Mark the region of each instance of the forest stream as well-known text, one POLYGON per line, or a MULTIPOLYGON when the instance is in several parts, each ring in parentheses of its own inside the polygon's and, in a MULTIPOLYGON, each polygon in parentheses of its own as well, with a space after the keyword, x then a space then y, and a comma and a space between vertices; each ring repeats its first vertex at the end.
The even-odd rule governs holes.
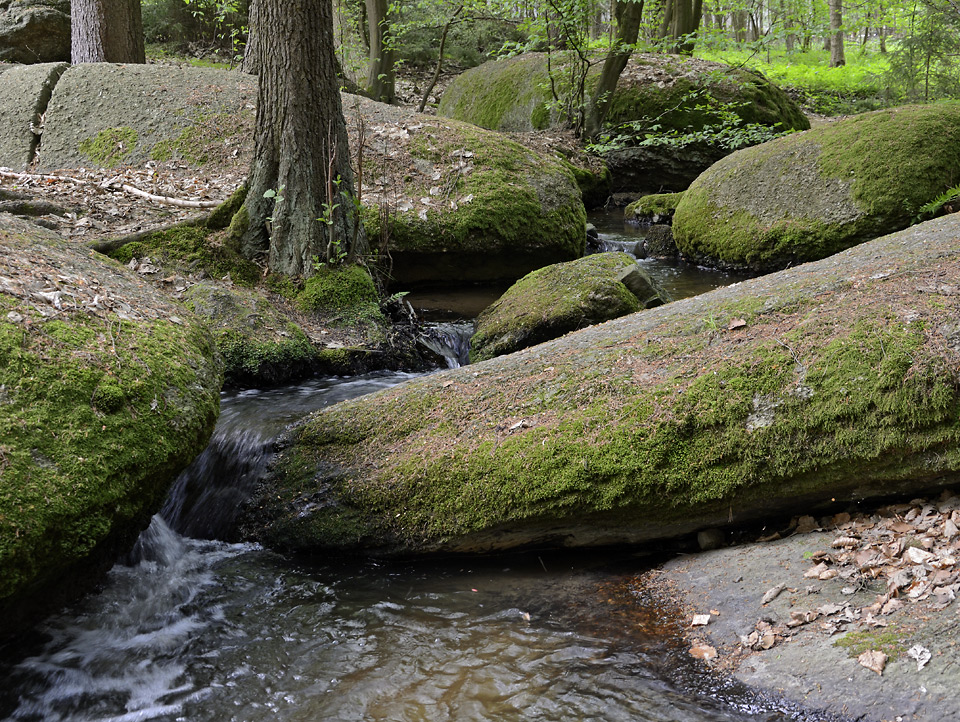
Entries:
MULTIPOLYGON (((223 393, 220 419, 209 447, 173 486, 167 503, 128 556, 114 567, 100 591, 43 622, 15 647, 0 654, 0 718, 21 721, 78 721, 431 720, 820 720, 819 716, 762 696, 709 670, 687 654, 676 610, 639 585, 636 577, 657 560, 635 550, 533 553, 495 558, 458 558, 401 563, 288 558, 250 544, 226 543, 239 501, 248 493, 270 455, 271 440, 285 427, 314 409, 404 382, 411 374, 381 373, 352 378, 324 378, 276 389, 223 393)), ((646 267, 677 297, 693 275, 698 292, 738 278, 649 260, 646 267)), ((616 241, 617 232, 601 226, 605 238, 616 241)))

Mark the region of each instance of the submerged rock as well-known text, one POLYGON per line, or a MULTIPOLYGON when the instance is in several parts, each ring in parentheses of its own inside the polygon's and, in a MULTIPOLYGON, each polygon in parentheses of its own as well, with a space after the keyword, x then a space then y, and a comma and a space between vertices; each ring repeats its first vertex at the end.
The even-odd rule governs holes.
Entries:
POLYGON ((863 241, 906 227, 920 208, 957 182, 960 163, 960 102, 920 106, 908 106, 864 114, 739 151, 710 167, 688 189, 676 209, 672 230, 679 250, 686 256, 708 265, 764 271, 825 257, 863 241))
POLYGON ((960 461, 960 293, 947 281, 960 275, 960 217, 948 216, 843 252, 836 256, 618 319, 504 357, 415 380, 393 390, 326 409, 293 430, 273 472, 248 512, 246 533, 273 546, 306 550, 335 549, 391 554, 445 551, 480 552, 532 544, 579 546, 648 541, 845 500, 904 493, 957 481, 960 461))
POLYGON ((665 303, 668 297, 630 255, 623 253, 599 253, 574 261, 548 266, 528 274, 509 289, 477 318, 475 333, 471 339, 470 359, 474 362, 513 352, 560 336, 571 331, 665 303))
POLYGON ((3 213, 0 219, 0 534, 0 634, 12 631, 23 617, 37 614, 91 586, 133 541, 159 507, 170 483, 206 445, 218 414, 222 371, 209 333, 186 309, 171 302, 131 272, 49 232, 3 213))

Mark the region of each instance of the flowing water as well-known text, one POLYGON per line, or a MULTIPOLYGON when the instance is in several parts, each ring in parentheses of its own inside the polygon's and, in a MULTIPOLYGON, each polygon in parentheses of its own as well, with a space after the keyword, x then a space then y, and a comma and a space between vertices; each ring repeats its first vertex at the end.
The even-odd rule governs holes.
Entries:
POLYGON ((351 379, 325 379, 280 389, 223 395, 221 418, 210 447, 176 483, 162 516, 155 517, 129 558, 112 570, 102 590, 41 624, 15 648, 0 649, 0 719, 37 722, 162 720, 172 722, 363 720, 813 720, 818 718, 754 694, 705 672, 678 643, 676 614, 638 587, 634 576, 649 562, 628 553, 546 554, 496 558, 434 560, 408 564, 285 558, 254 545, 187 537, 227 535, 238 499, 247 492, 269 457, 269 440, 287 424, 316 408, 406 380, 406 374, 375 374, 351 379))

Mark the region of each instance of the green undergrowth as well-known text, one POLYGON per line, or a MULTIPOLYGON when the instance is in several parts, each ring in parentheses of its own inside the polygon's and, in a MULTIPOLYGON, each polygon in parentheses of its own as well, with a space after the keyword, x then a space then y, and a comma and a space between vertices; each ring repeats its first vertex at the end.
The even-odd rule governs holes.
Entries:
POLYGON ((812 112, 828 115, 859 113, 884 107, 889 101, 883 77, 889 68, 886 56, 875 52, 865 53, 849 52, 845 66, 830 68, 830 51, 816 50, 788 53, 782 50, 772 51, 770 55, 743 50, 730 50, 714 51, 699 49, 697 55, 706 59, 737 65, 742 65, 760 72, 778 85, 799 95, 804 106, 812 112))
MULTIPOLYGON (((496 381, 449 374, 444 382, 427 378, 386 394, 329 409, 308 423, 280 463, 278 508, 316 488, 317 468, 347 469, 330 475, 326 508, 302 516, 282 515, 271 531, 275 543, 303 548, 364 545, 409 549, 537 520, 655 525, 709 510, 724 514, 750 499, 757 503, 843 495, 867 479, 880 488, 888 481, 948 473, 960 469, 960 382, 922 323, 903 324, 894 310, 875 300, 839 316, 823 317, 819 305, 808 300, 774 313, 758 309, 755 298, 746 306, 718 309, 720 316, 742 314, 749 327, 790 317, 789 331, 773 335, 759 331, 711 356, 717 332, 697 331, 695 322, 680 333, 652 334, 629 345, 612 339, 609 347, 565 352, 561 345, 519 373, 509 364, 474 367, 496 381), (648 364, 651 369, 639 383, 632 369, 648 364)), ((940 323, 950 314, 939 310, 940 323)))

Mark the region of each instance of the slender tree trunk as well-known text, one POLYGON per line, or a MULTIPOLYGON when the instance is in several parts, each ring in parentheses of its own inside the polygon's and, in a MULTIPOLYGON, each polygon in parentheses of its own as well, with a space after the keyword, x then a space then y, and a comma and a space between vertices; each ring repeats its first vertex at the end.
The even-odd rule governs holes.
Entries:
POLYGON ((260 53, 259 40, 259 35, 256 23, 258 11, 258 6, 261 0, 251 0, 249 8, 248 19, 248 31, 247 42, 244 51, 244 56, 241 65, 241 72, 249 74, 258 75, 260 67, 259 51, 260 53))
POLYGON ((71 54, 73 63, 96 62, 145 63, 145 53, 140 0, 73 0, 71 4, 71 54))
POLYGON ((314 259, 336 261, 343 252, 351 259, 366 249, 366 240, 353 201, 353 180, 337 78, 332 29, 331 0, 257 0, 254 21, 261 39, 260 72, 254 155, 245 210, 248 216, 248 229, 241 242, 241 250, 250 258, 267 256, 270 270, 289 275, 311 275, 314 259))
POLYGON ((594 137, 600 130, 618 81, 629 59, 638 38, 644 5, 643 0, 618 0, 615 10, 617 30, 616 42, 605 58, 595 91, 588 105, 585 123, 585 136, 594 137))
POLYGON ((431 93, 437 82, 441 73, 446 41, 449 29, 464 8, 465 7, 460 4, 444 26, 441 37, 438 53, 438 58, 434 73, 428 85, 424 91, 420 102, 418 106, 417 112, 422 113, 431 93))
POLYGON ((367 15, 367 24, 369 32, 369 69, 366 89, 372 99, 391 104, 395 101, 395 71, 394 54, 389 35, 389 0, 365 0, 367 15))
POLYGON ((830 61, 830 67, 839 67, 845 65, 844 46, 844 40, 842 26, 842 0, 829 0, 831 38, 830 45, 831 58, 830 61))
POLYGON ((878 29, 879 37, 879 47, 880 53, 885 54, 887 53, 887 49, 886 40, 887 30, 885 26, 881 25, 878 29))

